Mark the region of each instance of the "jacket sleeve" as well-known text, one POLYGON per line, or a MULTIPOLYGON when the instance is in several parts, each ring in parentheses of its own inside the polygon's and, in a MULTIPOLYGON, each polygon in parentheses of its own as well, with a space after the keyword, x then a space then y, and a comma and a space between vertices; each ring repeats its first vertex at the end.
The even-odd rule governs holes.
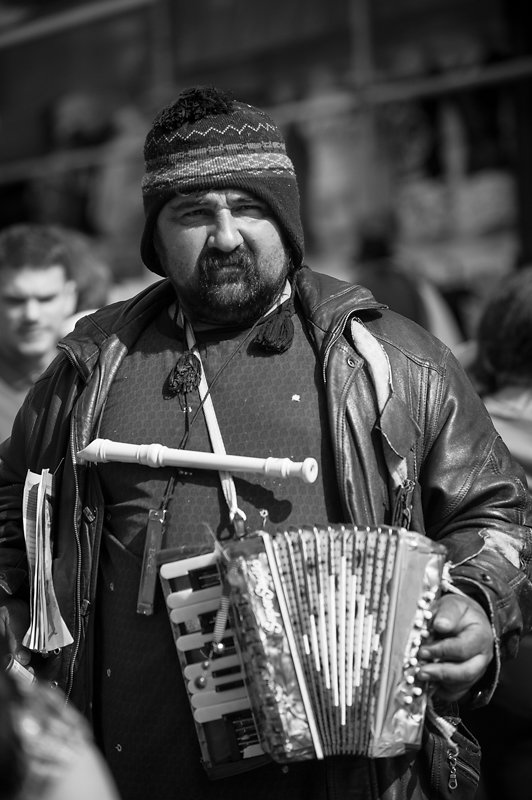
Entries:
POLYGON ((68 438, 68 416, 63 412, 71 399, 68 393, 61 392, 62 378, 70 372, 70 386, 76 385, 66 359, 59 357, 52 367, 48 369, 29 392, 15 419, 11 437, 0 446, 0 605, 11 597, 29 598, 28 570, 23 523, 23 497, 26 478, 29 470, 39 473, 44 467, 54 472, 59 469, 65 456, 65 444, 68 438))
POLYGON ((503 658, 516 654, 520 635, 532 628, 532 506, 523 470, 514 460, 494 428, 488 413, 462 368, 448 352, 445 368, 432 374, 428 382, 428 430, 432 432, 425 444, 419 475, 425 527, 428 536, 446 545, 449 559, 451 584, 479 600, 489 614, 495 634, 497 655, 503 658))
POLYGON ((0 604, 4 604, 11 597, 19 596, 27 599, 29 590, 27 560, 23 528, 22 507, 25 478, 27 471, 25 464, 23 438, 22 434, 24 411, 24 406, 19 412, 10 440, 9 438, 0 446, 0 604))

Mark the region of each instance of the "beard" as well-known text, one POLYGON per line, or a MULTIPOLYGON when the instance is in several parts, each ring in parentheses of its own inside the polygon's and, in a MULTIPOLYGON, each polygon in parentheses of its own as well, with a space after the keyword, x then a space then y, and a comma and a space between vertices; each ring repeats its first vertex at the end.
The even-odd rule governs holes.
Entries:
POLYGON ((276 264, 274 270, 268 269, 268 264, 258 265, 256 257, 245 243, 230 254, 210 249, 203 252, 198 259, 198 280, 196 297, 186 297, 187 307, 200 315, 205 321, 243 326, 250 325, 260 318, 273 304, 281 292, 290 270, 290 261, 288 254, 284 252, 285 263, 280 271, 276 264))

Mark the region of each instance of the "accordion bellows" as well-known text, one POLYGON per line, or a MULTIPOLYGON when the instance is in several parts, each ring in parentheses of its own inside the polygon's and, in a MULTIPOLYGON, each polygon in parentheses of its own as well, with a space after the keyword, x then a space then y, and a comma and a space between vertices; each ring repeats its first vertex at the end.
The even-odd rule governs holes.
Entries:
POLYGON ((257 766, 272 758, 280 763, 355 754, 371 757, 395 756, 420 746, 429 688, 418 680, 418 649, 429 634, 433 605, 439 594, 446 552, 444 547, 417 533, 394 527, 358 527, 351 524, 290 528, 273 534, 257 531, 242 539, 225 542, 209 552, 182 558, 167 550, 160 568, 161 583, 198 738, 203 766, 210 778, 223 778, 257 766))
POLYGON ((226 547, 225 575, 231 587, 235 633, 243 659, 251 705, 263 747, 276 761, 287 762, 345 754, 360 754, 372 757, 395 756, 420 745, 427 700, 427 686, 417 681, 418 664, 417 653, 424 638, 428 636, 432 605, 438 596, 446 549, 417 533, 390 527, 360 528, 353 526, 330 526, 326 528, 309 527, 253 536, 226 547))

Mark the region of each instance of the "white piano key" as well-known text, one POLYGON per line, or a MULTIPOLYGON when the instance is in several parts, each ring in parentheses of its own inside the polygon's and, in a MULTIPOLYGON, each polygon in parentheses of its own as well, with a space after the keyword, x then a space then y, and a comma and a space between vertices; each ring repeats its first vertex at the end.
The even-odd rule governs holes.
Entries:
POLYGON ((190 694, 203 693, 216 690, 218 687, 222 692, 225 685, 230 685, 238 681, 243 681, 244 678, 242 670, 218 677, 214 677, 210 672, 206 671, 188 682, 187 687, 190 694))
MULTIPOLYGON (((209 672, 230 668, 237 666, 241 668, 241 660, 237 654, 234 654, 226 656, 221 656, 209 662, 209 672)), ((183 673, 187 680, 192 680, 201 675, 205 672, 202 661, 188 665, 184 668, 183 673)))
POLYGON ((187 606, 193 606, 197 603, 206 601, 212 599, 221 597, 222 591, 221 584, 209 588, 200 590, 187 589, 180 591, 170 593, 167 597, 167 607, 170 609, 183 608, 187 606))
POLYGON ((200 692, 193 694, 190 699, 193 708, 205 708, 218 706, 245 698, 249 702, 248 694, 245 685, 237 688, 221 692, 212 691, 200 692))
POLYGON ((213 599, 198 603, 195 605, 189 605, 182 608, 175 608, 170 613, 170 619, 175 624, 179 624, 196 617, 213 612, 216 612, 220 606, 220 598, 215 598, 213 599))
MULTIPOLYGON (((176 647, 181 652, 185 652, 196 649, 200 649, 213 640, 213 632, 207 634, 197 633, 186 634, 179 637, 176 641, 176 647)), ((225 630, 225 636, 231 636, 234 632, 230 629, 225 630)))
POLYGON ((203 555, 187 558, 165 563, 161 565, 160 570, 161 577, 167 580, 183 576, 195 570, 212 566, 216 564, 218 560, 218 556, 214 551, 203 555))
POLYGON ((193 713, 195 721, 201 724, 219 719, 225 715, 250 709, 250 702, 248 697, 220 704, 219 705, 203 708, 196 708, 193 713))

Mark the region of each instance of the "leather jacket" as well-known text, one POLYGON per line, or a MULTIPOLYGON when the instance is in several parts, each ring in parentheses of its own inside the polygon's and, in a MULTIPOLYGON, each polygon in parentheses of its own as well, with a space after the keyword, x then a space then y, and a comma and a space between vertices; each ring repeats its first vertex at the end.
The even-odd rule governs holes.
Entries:
MULTIPOLYGON (((515 655, 522 632, 532 626, 532 583, 523 565, 531 564, 530 505, 524 474, 511 458, 465 374, 446 347, 415 324, 379 305, 367 290, 303 268, 296 274, 299 306, 319 355, 329 410, 338 481, 347 519, 362 524, 391 523, 398 497, 407 510, 411 527, 446 545, 453 584, 480 600, 490 617, 495 635, 496 659, 482 682, 475 703, 487 702, 497 682, 500 659, 515 655), (353 318, 361 322, 386 352, 394 391, 384 410, 377 409, 374 380, 351 335, 353 318), (395 497, 391 493, 385 453, 386 445, 406 459, 408 479, 395 497)), ((174 298, 172 286, 164 279, 130 300, 109 306, 82 319, 60 345, 60 354, 32 388, 15 422, 11 438, 0 449, 0 602, 29 594, 21 512, 22 491, 28 468, 36 473, 47 467, 55 473, 57 490, 53 532, 54 586, 63 618, 74 638, 74 643, 34 665, 41 676, 59 684, 78 707, 90 716, 92 676, 91 624, 95 599, 100 539, 105 510, 99 485, 91 465, 77 464, 76 453, 97 436, 98 423, 112 381, 126 352, 144 328, 174 298)), ((404 794, 414 756, 375 761, 376 795, 389 800, 405 797, 439 797, 432 786, 418 794, 404 794)), ((438 737, 427 731, 424 744, 436 753, 438 737)), ((477 758, 475 747, 466 741, 463 746, 477 758)))

